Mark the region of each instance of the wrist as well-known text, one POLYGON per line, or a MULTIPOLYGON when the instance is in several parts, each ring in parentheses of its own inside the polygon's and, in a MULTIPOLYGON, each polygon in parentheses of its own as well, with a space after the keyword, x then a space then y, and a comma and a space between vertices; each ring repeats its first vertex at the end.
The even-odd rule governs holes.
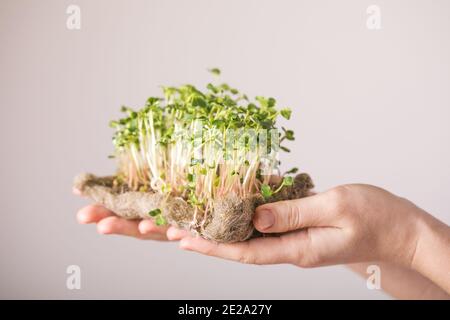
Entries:
POLYGON ((401 199, 400 205, 395 208, 394 213, 401 219, 396 219, 394 223, 393 222, 385 239, 389 241, 383 245, 383 249, 381 260, 406 268, 411 269, 412 267, 412 263, 415 258, 417 247, 423 232, 423 213, 421 209, 417 207, 407 200, 401 199))
POLYGON ((429 231, 430 233, 428 222, 428 218, 425 213, 420 213, 422 214, 418 214, 415 233, 416 233, 413 251, 411 257, 408 262, 407 267, 416 271, 418 267, 421 263, 422 257, 423 259, 422 252, 422 248, 428 237, 429 231))
POLYGON ((449 293, 450 291, 450 275, 447 268, 450 264, 450 228, 444 223, 425 212, 421 213, 417 225, 417 239, 414 252, 409 265, 410 268, 418 272, 440 286, 449 293))
POLYGON ((430 248, 433 234, 432 229, 433 231, 434 218, 426 213, 424 212, 418 216, 417 224, 416 236, 416 240, 414 248, 413 254, 410 261, 408 266, 412 269, 416 271, 422 270, 426 260, 427 252, 430 248))

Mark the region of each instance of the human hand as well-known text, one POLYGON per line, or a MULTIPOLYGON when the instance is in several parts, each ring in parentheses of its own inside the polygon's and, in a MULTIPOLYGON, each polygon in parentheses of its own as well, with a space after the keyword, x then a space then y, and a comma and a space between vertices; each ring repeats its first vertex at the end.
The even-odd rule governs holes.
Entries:
MULTIPOLYGON (((85 207, 79 210, 77 214, 77 221, 81 224, 87 224, 96 223, 98 233, 103 234, 112 234, 129 236, 140 239, 155 240, 167 240, 166 233, 168 226, 158 226, 150 219, 132 220, 128 220, 115 215, 113 212, 98 204, 94 204, 85 207)), ((75 194, 80 195, 79 190, 73 190, 75 194)))
POLYGON ((408 201, 375 186, 355 184, 337 187, 326 192, 302 199, 284 201, 262 205, 256 209, 254 224, 257 230, 269 236, 252 239, 241 243, 227 244, 216 243, 196 237, 186 236, 185 232, 171 227, 167 233, 168 238, 174 240, 181 239, 180 246, 185 249, 199 252, 204 254, 251 264, 269 264, 288 263, 303 267, 312 267, 335 264, 341 264, 370 261, 387 261, 409 266, 413 260, 418 237, 420 216, 426 213, 408 201))

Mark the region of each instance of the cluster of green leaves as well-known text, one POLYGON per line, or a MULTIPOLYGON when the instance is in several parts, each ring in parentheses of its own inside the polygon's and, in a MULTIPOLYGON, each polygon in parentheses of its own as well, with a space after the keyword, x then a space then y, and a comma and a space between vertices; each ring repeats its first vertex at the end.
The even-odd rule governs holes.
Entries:
MULTIPOLYGON (((121 111, 127 115, 119 120, 110 121, 110 126, 117 129, 113 139, 116 148, 122 148, 134 144, 139 144, 139 122, 148 118, 151 111, 153 118, 153 125, 156 130, 162 130, 163 135, 160 139, 160 143, 166 144, 172 141, 174 131, 173 121, 178 120, 187 127, 195 120, 201 120, 207 128, 213 127, 221 131, 225 129, 237 129, 241 128, 250 129, 274 129, 276 117, 280 115, 287 119, 291 118, 291 110, 287 108, 276 110, 276 100, 271 97, 267 98, 260 96, 255 97, 256 102, 251 102, 246 95, 224 83, 217 85, 209 83, 206 92, 202 92, 192 85, 185 85, 178 87, 163 87, 164 98, 156 97, 150 97, 143 108, 137 111, 123 105, 121 111)), ((294 140, 294 134, 292 130, 283 129, 284 134, 280 139, 294 140)), ((209 70, 215 74, 221 74, 217 68, 209 70)))
POLYGON ((122 106, 121 110, 126 116, 118 120, 110 121, 110 127, 116 129, 113 139, 113 143, 117 149, 126 148, 133 144, 139 146, 140 142, 139 130, 147 132, 149 128, 139 126, 147 120, 151 112, 153 120, 153 127, 157 130, 164 130, 167 128, 164 123, 165 117, 164 112, 164 108, 160 106, 161 98, 151 97, 147 99, 145 106, 138 111, 136 111, 131 108, 126 106, 122 106))
MULTIPOLYGON (((116 150, 115 156, 126 160, 119 172, 133 188, 144 190, 155 181, 164 181, 159 191, 182 193, 191 204, 200 207, 205 206, 208 197, 212 197, 211 191, 199 192, 197 185, 212 185, 214 189, 220 186, 233 186, 234 181, 244 184, 244 172, 247 178, 253 176, 261 180, 259 192, 268 197, 279 191, 283 187, 292 184, 292 177, 285 177, 278 190, 271 190, 268 184, 263 184, 260 176, 259 167, 247 159, 243 159, 238 167, 234 167, 223 173, 214 159, 202 160, 191 157, 194 151, 212 144, 224 151, 228 150, 225 145, 224 134, 228 130, 268 130, 275 129, 276 119, 281 116, 289 120, 292 112, 289 108, 277 109, 275 98, 258 96, 252 102, 246 95, 225 83, 208 83, 204 92, 189 84, 176 87, 162 87, 164 97, 150 97, 139 111, 125 106, 121 109, 125 116, 109 123, 115 130, 113 140, 116 150), (175 164, 167 162, 174 161, 170 155, 173 150, 173 146, 196 121, 200 121, 204 129, 209 132, 208 137, 198 137, 195 133, 188 137, 189 147, 178 152, 189 160, 179 161, 175 164), (255 174, 251 174, 240 167, 253 170, 255 174), (175 168, 177 177, 170 176, 175 168), (220 179, 230 179, 230 183, 224 182, 220 179), (185 167, 179 168, 180 163, 186 163, 185 167)), ((283 128, 279 136, 279 142, 294 140, 294 131, 283 128)), ((245 150, 249 148, 249 139, 240 139, 238 144, 232 146, 231 150, 241 149, 245 150)), ((163 218, 161 213, 153 210, 149 214, 161 222, 163 218)), ((220 69, 215 68, 208 70, 215 76, 220 76, 220 69)), ((280 145, 280 149, 289 153, 289 148, 280 145)), ((246 183, 247 188, 253 187, 255 183, 246 183)), ((272 147, 270 135, 267 147, 272 147)), ((232 156, 224 153, 224 160, 232 156)))

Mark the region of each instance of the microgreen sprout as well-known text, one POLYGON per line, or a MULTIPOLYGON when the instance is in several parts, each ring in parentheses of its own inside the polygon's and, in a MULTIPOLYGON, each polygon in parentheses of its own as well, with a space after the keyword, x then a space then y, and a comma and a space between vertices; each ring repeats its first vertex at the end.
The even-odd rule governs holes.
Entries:
POLYGON ((285 175, 291 174, 295 174, 297 173, 299 169, 297 167, 293 167, 295 168, 292 168, 284 173, 286 174, 285 175))
POLYGON ((149 216, 153 217, 157 226, 165 225, 166 223, 166 221, 163 215, 162 216, 162 211, 158 208, 150 211, 148 212, 149 216))
MULTIPOLYGON (((202 91, 189 84, 178 87, 163 87, 163 97, 149 97, 144 106, 137 111, 124 105, 121 109, 125 116, 118 120, 109 122, 115 130, 113 141, 115 148, 114 158, 118 161, 119 171, 114 184, 119 185, 126 185, 129 189, 143 192, 152 190, 161 194, 181 197, 190 203, 200 215, 206 218, 208 211, 212 209, 213 201, 230 193, 243 197, 258 193, 267 198, 293 183, 293 178, 285 175, 282 182, 275 191, 269 185, 270 175, 278 173, 278 150, 290 151, 281 143, 294 140, 294 131, 282 128, 282 133, 277 132, 276 123, 278 115, 290 120, 291 112, 289 108, 277 109, 275 98, 258 96, 252 101, 244 94, 225 83, 208 83, 206 89, 202 91)), ((148 212, 159 226, 166 223, 159 208, 148 212)), ((221 73, 218 68, 208 70, 218 79, 221 73)), ((287 174, 296 173, 291 169, 287 174)))
POLYGON ((263 184, 261 187, 261 193, 266 200, 275 194, 281 191, 283 187, 290 186, 292 186, 294 181, 292 176, 285 176, 280 184, 277 188, 278 189, 272 190, 272 188, 267 184, 263 184))
POLYGON ((155 217, 161 214, 161 210, 159 208, 157 209, 151 210, 148 214, 150 215, 148 216, 155 217))

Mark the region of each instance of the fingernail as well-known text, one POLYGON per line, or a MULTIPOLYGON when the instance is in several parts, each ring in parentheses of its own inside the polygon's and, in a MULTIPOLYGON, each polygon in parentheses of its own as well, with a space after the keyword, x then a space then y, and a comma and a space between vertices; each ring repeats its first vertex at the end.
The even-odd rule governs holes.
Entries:
POLYGON ((179 235, 180 230, 174 227, 171 227, 167 230, 166 234, 169 240, 179 240, 178 233, 179 235))
POLYGON ((102 234, 107 235, 112 233, 112 231, 110 227, 111 226, 107 226, 103 224, 97 224, 97 229, 98 233, 102 234))
POLYGON ((138 229, 141 234, 146 234, 151 232, 154 231, 154 227, 150 220, 144 220, 140 222, 138 226, 138 229), (150 222, 147 222, 148 221, 150 222))
POLYGON ((268 210, 264 210, 257 213, 255 219, 255 224, 258 229, 262 230, 270 228, 274 224, 275 220, 274 215, 268 210))

